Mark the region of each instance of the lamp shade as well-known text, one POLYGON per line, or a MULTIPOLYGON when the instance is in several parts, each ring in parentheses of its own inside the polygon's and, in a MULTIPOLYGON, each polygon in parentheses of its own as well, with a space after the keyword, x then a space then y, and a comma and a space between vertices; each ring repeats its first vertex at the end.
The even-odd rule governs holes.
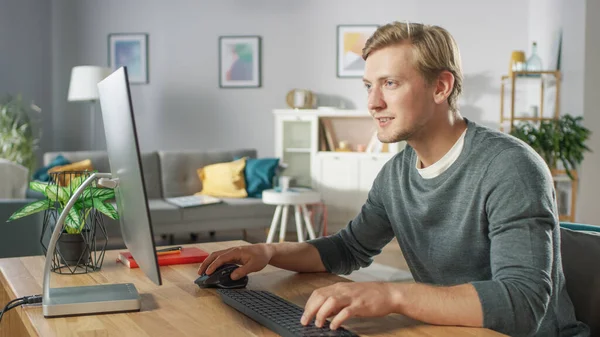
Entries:
POLYGON ((111 73, 112 69, 98 66, 89 66, 77 66, 72 69, 68 95, 68 101, 84 101, 97 100, 99 96, 97 84, 111 73))

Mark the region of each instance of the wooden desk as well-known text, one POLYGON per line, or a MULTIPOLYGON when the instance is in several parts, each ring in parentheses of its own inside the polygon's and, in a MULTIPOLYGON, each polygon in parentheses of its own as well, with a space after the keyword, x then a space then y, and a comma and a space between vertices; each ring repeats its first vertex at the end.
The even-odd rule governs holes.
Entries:
MULTIPOLYGON (((180 265, 161 267, 163 286, 158 286, 147 279, 140 269, 129 269, 116 262, 117 251, 107 251, 101 271, 82 275, 52 275, 51 287, 77 286, 97 284, 131 282, 135 284, 142 297, 142 311, 133 313, 109 314, 47 319, 43 317, 41 306, 18 307, 5 314, 0 325, 0 337, 29 336, 56 337, 119 336, 276 336, 275 334, 222 302, 214 289, 199 289, 193 282, 197 276, 198 264, 180 265)), ((391 315, 383 318, 353 319, 343 326, 363 336, 503 336, 490 330, 459 327, 430 326, 406 318, 400 315, 391 315)), ((313 289, 339 282, 351 282, 347 279, 329 274, 299 274, 269 266, 262 271, 249 275, 248 289, 258 289, 271 291, 301 306, 305 304, 313 289)), ((42 256, 0 259, 0 305, 4 306, 9 300, 23 296, 41 294, 44 257, 42 256)), ((241 241, 195 244, 207 252, 247 243, 241 241)))

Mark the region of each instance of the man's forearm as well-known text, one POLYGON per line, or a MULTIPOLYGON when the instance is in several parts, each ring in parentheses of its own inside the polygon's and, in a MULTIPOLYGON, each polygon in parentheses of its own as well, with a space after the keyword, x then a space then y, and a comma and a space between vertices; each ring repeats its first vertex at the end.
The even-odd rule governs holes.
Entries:
POLYGON ((390 283, 389 285, 391 289, 394 306, 394 311, 401 314, 426 323, 440 325, 453 325, 479 327, 483 327, 483 314, 479 297, 474 287, 470 284, 466 284, 448 287, 443 287, 414 283, 416 284, 390 283))
POLYGON ((299 272, 322 272, 326 271, 318 251, 313 245, 304 242, 302 243, 285 242, 281 243, 267 244, 267 245, 272 252, 272 256, 269 264, 279 268, 299 272))

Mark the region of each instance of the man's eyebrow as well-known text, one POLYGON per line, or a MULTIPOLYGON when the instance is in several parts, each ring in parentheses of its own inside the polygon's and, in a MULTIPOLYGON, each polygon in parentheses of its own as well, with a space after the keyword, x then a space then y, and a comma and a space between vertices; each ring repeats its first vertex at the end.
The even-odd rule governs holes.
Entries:
MULTIPOLYGON (((375 80, 376 82, 379 81, 385 80, 390 78, 395 79, 402 79, 405 77, 400 75, 395 75, 387 74, 389 75, 384 75, 380 76, 375 80)), ((363 77, 363 82, 368 82, 370 83, 371 81, 363 77)))

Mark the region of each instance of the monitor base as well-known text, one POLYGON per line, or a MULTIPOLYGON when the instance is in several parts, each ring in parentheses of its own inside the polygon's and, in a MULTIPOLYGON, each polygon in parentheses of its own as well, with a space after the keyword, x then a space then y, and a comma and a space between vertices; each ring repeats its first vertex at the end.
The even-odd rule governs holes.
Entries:
POLYGON ((88 286, 56 288, 49 288, 49 300, 44 299, 42 304, 44 317, 73 316, 92 314, 139 311, 141 307, 141 298, 132 282, 124 284, 115 284, 88 286))

